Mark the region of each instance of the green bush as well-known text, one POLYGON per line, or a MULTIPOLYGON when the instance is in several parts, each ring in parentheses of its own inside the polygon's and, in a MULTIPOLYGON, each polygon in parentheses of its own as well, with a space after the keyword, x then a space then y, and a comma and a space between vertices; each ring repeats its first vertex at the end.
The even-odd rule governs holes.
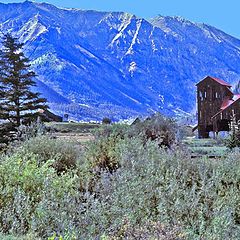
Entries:
POLYGON ((58 173, 60 173, 69 169, 76 168, 76 161, 80 158, 81 154, 81 150, 72 144, 46 136, 37 136, 39 137, 32 138, 24 142, 20 146, 16 151, 23 156, 29 153, 37 156, 37 160, 39 164, 47 162, 48 160, 52 160, 52 166, 56 169, 58 173))
POLYGON ((64 195, 64 191, 70 191, 69 189, 74 178, 68 175, 64 175, 58 176, 54 169, 50 167, 53 162, 49 161, 39 166, 36 155, 26 154, 25 157, 14 154, 13 156, 4 158, 1 162, 0 167, 0 184, 1 188, 0 197, 0 206, 1 210, 0 215, 0 225, 2 233, 24 234, 28 233, 32 228, 34 221, 34 215, 40 216, 37 211, 41 202, 47 193, 54 192, 55 200, 62 199, 64 195))
POLYGON ((51 131, 51 128, 45 126, 44 124, 36 122, 33 122, 29 125, 20 125, 19 127, 15 127, 12 123, 7 122, 5 123, 0 124, 0 151, 6 151, 10 148, 11 149, 16 147, 20 143, 38 136, 41 136, 45 134, 50 131, 51 131))
POLYGON ((229 137, 226 139, 225 143, 226 147, 230 149, 231 150, 235 148, 239 148, 240 146, 240 131, 236 131, 238 132, 231 133, 229 137))
POLYGON ((115 124, 110 126, 106 125, 101 127, 102 128, 97 129, 94 131, 93 132, 95 139, 100 139, 107 138, 112 136, 116 138, 120 138, 122 139, 128 137, 128 131, 130 128, 130 126, 121 124, 115 124))
POLYGON ((102 119, 102 124, 111 124, 111 119, 106 117, 102 119))
POLYGON ((173 120, 165 117, 158 113, 142 122, 139 122, 132 126, 131 127, 129 131, 129 136, 135 136, 141 137, 145 144, 148 140, 157 142, 160 147, 164 146, 170 148, 174 143, 176 139, 177 126, 173 120))
POLYGON ((122 125, 115 125, 111 126, 105 126, 99 129, 94 133, 95 137, 95 140, 91 142, 87 145, 87 150, 85 154, 85 158, 89 161, 90 165, 91 165, 90 168, 98 172, 103 170, 107 170, 111 172, 112 172, 119 168, 120 165, 115 153, 116 146, 118 142, 126 137, 128 126, 122 125))
POLYGON ((237 121, 235 113, 231 118, 230 126, 230 134, 228 138, 225 142, 226 147, 230 149, 231 150, 235 148, 239 148, 240 146, 240 121, 237 121))
POLYGON ((186 239, 184 238, 185 236, 181 232, 179 228, 172 226, 166 226, 158 222, 147 222, 143 225, 131 225, 128 221, 124 221, 120 227, 119 225, 119 229, 117 233, 111 233, 107 236, 108 235, 103 235, 101 239, 109 240, 126 239, 132 240, 139 239, 147 239, 170 240, 174 240, 179 239, 177 240, 186 239))
POLYGON ((8 144, 12 141, 16 139, 16 134, 17 130, 12 123, 0 123, 0 152, 5 151, 7 148, 8 144))
POLYGON ((39 238, 34 234, 28 234, 24 236, 16 236, 8 235, 0 234, 0 239, 3 240, 34 240, 32 239, 37 240, 42 240, 39 238))

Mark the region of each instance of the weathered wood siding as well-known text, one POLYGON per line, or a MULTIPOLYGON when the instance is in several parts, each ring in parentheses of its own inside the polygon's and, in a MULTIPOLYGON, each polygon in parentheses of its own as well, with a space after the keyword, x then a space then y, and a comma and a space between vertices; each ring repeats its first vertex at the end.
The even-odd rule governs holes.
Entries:
POLYGON ((213 131, 213 124, 212 117, 219 112, 224 99, 228 98, 230 99, 233 95, 229 87, 220 84, 209 77, 207 77, 204 81, 200 82, 197 86, 197 94, 198 116, 198 120, 199 136, 202 137, 208 137, 208 133, 209 131, 213 131))

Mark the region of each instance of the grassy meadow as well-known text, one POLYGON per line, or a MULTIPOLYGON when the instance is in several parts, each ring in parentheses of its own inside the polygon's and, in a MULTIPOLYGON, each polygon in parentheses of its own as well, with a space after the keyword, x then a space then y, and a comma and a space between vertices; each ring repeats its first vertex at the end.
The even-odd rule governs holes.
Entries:
POLYGON ((1 231, 0 239, 11 240, 46 239, 50 240, 61 239, 67 240, 90 239, 112 240, 119 239, 227 239, 240 239, 240 154, 238 150, 231 151, 226 148, 223 141, 207 139, 188 139, 184 136, 177 140, 174 134, 178 127, 171 122, 158 118, 132 126, 115 124, 111 125, 106 125, 70 123, 55 123, 47 124, 48 131, 15 143, 4 153, 0 157, 0 227, 1 231))

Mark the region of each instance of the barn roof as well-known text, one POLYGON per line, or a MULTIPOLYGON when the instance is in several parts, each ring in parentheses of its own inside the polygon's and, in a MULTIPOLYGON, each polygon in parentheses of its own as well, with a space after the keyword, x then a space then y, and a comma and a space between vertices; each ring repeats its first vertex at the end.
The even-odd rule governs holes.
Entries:
POLYGON ((240 95, 238 94, 239 95, 234 95, 232 99, 225 99, 222 104, 221 109, 222 110, 224 110, 230 106, 235 102, 239 100, 240 99, 240 95))
POLYGON ((212 118, 216 117, 216 116, 225 110, 229 107, 236 102, 240 100, 240 94, 237 94, 233 96, 234 97, 230 99, 228 98, 227 98, 224 100, 220 109, 221 109, 218 113, 213 116, 212 118))
POLYGON ((211 76, 208 76, 206 77, 195 85, 198 85, 209 78, 224 86, 231 87, 231 85, 226 82, 225 81, 211 76))

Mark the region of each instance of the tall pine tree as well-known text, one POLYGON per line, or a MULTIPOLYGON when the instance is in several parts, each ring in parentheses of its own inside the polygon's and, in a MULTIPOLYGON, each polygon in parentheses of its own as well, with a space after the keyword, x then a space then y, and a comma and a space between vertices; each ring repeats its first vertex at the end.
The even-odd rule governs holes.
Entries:
POLYGON ((31 88, 36 85, 33 79, 36 75, 30 68, 29 59, 24 56, 23 49, 23 44, 18 42, 17 38, 15 38, 10 34, 5 34, 3 38, 2 46, 3 46, 0 52, 0 119, 7 120, 14 126, 16 127, 20 126, 22 122, 30 122, 35 119, 38 115, 38 109, 47 109, 48 107, 46 104, 46 99, 40 98, 40 94, 33 92, 31 88))

